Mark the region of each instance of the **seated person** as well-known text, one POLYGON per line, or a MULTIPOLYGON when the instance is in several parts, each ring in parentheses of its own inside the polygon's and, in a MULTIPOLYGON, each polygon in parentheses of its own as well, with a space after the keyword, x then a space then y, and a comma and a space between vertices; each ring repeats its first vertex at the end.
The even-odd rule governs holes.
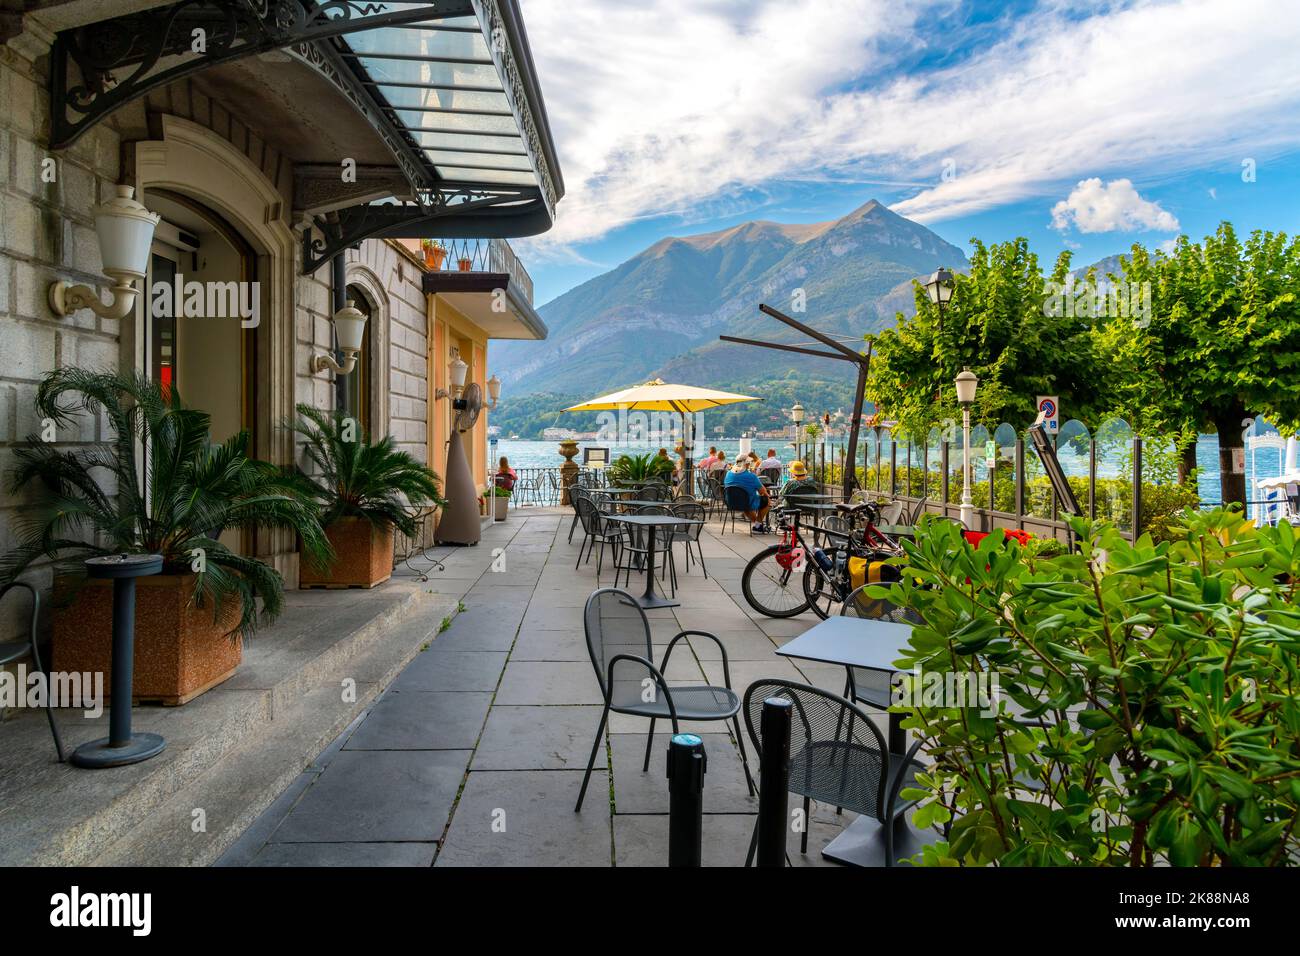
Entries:
POLYGON ((507 457, 502 456, 499 461, 499 467, 494 479, 496 485, 508 491, 512 491, 516 483, 517 479, 515 471, 510 467, 507 457))
POLYGON ((778 457, 777 459, 775 449, 768 449, 766 458, 760 462, 758 467, 760 472, 770 469, 782 470, 784 466, 778 457))
POLYGON ((720 471, 728 467, 728 464, 726 460, 726 455, 724 451, 719 451, 716 458, 709 467, 709 471, 720 471))
POLYGON ((790 478, 782 488, 781 495, 785 504, 796 507, 802 503, 807 503, 808 499, 801 496, 820 494, 818 484, 809 477, 805 464, 799 460, 795 460, 789 465, 790 478))
POLYGON ((749 509, 745 511, 746 518, 751 521, 751 530, 761 533, 766 531, 766 517, 770 508, 770 501, 767 490, 758 477, 742 459, 727 473, 723 487, 740 487, 749 492, 749 509))

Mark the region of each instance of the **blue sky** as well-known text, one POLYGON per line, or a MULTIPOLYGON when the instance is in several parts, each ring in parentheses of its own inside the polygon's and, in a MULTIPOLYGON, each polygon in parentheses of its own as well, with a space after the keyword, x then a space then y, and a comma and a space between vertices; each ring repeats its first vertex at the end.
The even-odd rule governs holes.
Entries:
POLYGON ((548 235, 517 243, 534 278, 539 304, 627 259, 663 236, 713 231, 755 218, 802 223, 836 218, 874 197, 962 248, 972 235, 991 242, 1023 234, 1044 261, 1069 247, 1078 266, 1142 243, 1156 247, 1182 232, 1198 239, 1226 218, 1242 231, 1260 227, 1294 233, 1300 226, 1300 75, 1294 68, 1300 25, 1286 3, 1161 0, 1080 5, 1026 0, 1002 4, 836 0, 800 4, 770 0, 700 0, 689 6, 657 0, 630 5, 608 0, 525 0, 523 7, 569 192, 548 235))

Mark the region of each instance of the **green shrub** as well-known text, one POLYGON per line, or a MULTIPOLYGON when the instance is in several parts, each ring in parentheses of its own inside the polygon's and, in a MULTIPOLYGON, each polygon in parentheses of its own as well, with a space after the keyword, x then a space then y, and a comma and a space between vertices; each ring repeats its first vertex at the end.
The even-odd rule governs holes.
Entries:
POLYGON ((1190 513, 1174 541, 1155 543, 1145 535, 1134 545, 1110 523, 1072 520, 1082 552, 1028 559, 1018 545, 987 538, 975 549, 950 522, 925 520, 907 550, 903 581, 872 591, 922 615, 901 663, 958 686, 982 674, 996 679, 1000 701, 990 708, 949 695, 940 701, 922 699, 905 721, 934 763, 908 795, 922 800, 914 816, 917 826, 950 823, 948 839, 917 857, 926 865, 1294 865, 1300 858, 1300 711, 1294 693, 1300 674, 1300 619, 1295 583, 1300 577, 1300 533, 1287 524, 1255 529, 1234 510, 1190 513))

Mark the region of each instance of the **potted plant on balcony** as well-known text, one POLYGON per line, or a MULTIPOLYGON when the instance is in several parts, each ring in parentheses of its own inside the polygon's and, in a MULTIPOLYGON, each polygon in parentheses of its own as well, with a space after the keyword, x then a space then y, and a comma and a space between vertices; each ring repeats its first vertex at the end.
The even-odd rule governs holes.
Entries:
POLYGON ((215 446, 209 441, 210 415, 184 406, 177 393, 137 374, 98 372, 69 367, 49 372, 37 390, 37 415, 67 425, 77 416, 105 416, 115 436, 110 444, 68 449, 33 438, 17 450, 12 489, 37 488, 19 546, 0 558, 0 586, 18 577, 39 558, 55 559, 57 600, 53 615, 53 670, 108 673, 110 663, 112 592, 109 581, 84 579, 84 559, 127 552, 163 555, 163 574, 139 579, 136 600, 134 698, 181 705, 233 675, 242 658, 242 640, 262 621, 274 620, 283 606, 281 574, 258 559, 235 551, 219 539, 229 529, 290 529, 298 534, 309 559, 326 560, 330 549, 311 503, 282 481, 279 468, 248 456, 249 434, 244 431, 215 446), (143 475, 136 452, 137 441, 145 448, 143 475))
POLYGON ((639 455, 622 454, 609 468, 608 475, 615 484, 635 484, 658 478, 667 481, 671 480, 674 465, 670 459, 646 453, 639 455))
POLYGON ((446 257, 446 248, 440 240, 425 238, 420 241, 426 267, 432 270, 440 270, 446 257))
POLYGON ((472 260, 470 256, 466 254, 463 254, 457 259, 459 271, 464 272, 472 271, 472 260))
POLYGON ((303 449, 312 466, 312 474, 298 470, 291 478, 299 492, 317 502, 320 522, 338 558, 323 567, 300 564, 300 587, 372 587, 389 579, 393 569, 395 529, 412 538, 419 532, 414 514, 422 507, 443 505, 438 476, 407 453, 396 449, 390 435, 374 442, 340 411, 323 411, 301 403, 297 406, 298 418, 285 426, 306 440, 303 449))

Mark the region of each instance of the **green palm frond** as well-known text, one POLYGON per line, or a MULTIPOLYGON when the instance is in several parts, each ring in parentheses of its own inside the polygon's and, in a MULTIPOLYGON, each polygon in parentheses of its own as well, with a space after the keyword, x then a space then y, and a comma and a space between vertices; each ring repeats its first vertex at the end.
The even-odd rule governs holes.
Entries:
POLYGON ((304 440, 303 449, 311 465, 311 474, 301 473, 294 478, 298 492, 312 497, 321 510, 320 521, 325 526, 342 517, 360 517, 375 525, 392 526, 409 536, 417 533, 413 513, 423 506, 444 504, 437 475, 409 454, 396 448, 391 435, 374 442, 341 412, 324 411, 300 403, 297 419, 284 425, 304 440))
POLYGON ((283 583, 278 573, 258 560, 233 553, 217 539, 227 530, 260 528, 292 530, 299 536, 310 561, 323 564, 333 554, 316 514, 315 497, 273 465, 249 457, 250 436, 244 431, 217 445, 210 442, 210 415, 184 406, 178 394, 136 374, 61 368, 47 375, 37 391, 37 412, 66 426, 79 414, 105 415, 114 434, 111 444, 81 451, 61 449, 32 437, 17 450, 11 489, 39 488, 41 493, 19 522, 20 546, 0 558, 0 587, 43 558, 53 559, 58 567, 80 572, 80 560, 102 553, 139 552, 162 554, 166 573, 188 572, 199 548, 204 556, 204 569, 196 573, 195 599, 214 606, 217 615, 224 601, 237 600, 241 609, 237 633, 250 634, 260 620, 273 620, 283 606, 283 583), (136 443, 146 449, 144 476, 137 470, 136 443))

